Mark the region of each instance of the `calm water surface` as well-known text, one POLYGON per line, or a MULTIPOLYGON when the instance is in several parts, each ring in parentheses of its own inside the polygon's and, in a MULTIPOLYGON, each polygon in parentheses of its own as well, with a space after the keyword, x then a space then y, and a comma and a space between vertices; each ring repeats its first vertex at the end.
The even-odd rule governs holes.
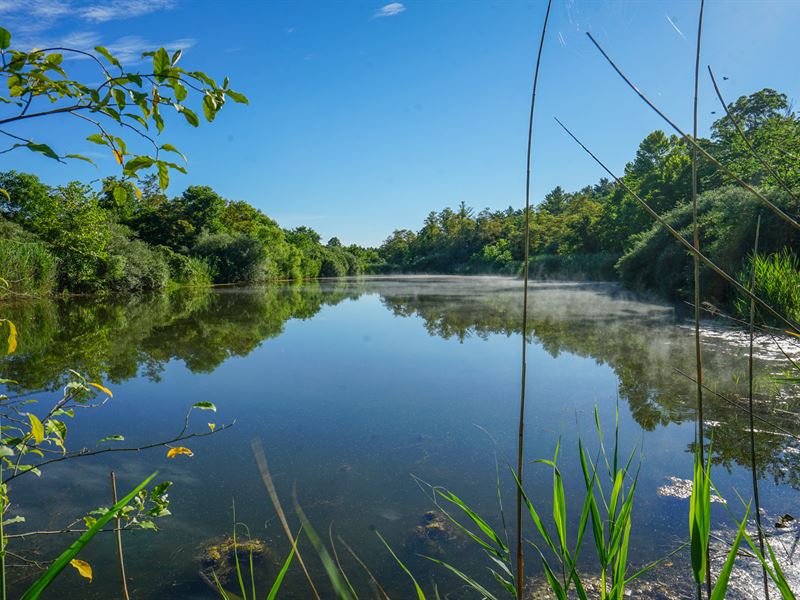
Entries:
MULTIPOLYGON (((519 384, 521 284, 512 279, 439 277, 362 279, 243 290, 187 291, 123 301, 87 299, 25 303, 5 309, 21 331, 18 353, 4 363, 2 376, 19 382, 6 391, 52 402, 70 367, 112 387, 115 396, 105 407, 81 413, 71 426, 68 446, 93 448, 102 436, 122 433, 128 445, 171 437, 180 429, 188 406, 197 401, 215 402, 219 412, 194 412, 192 430, 207 431, 207 423, 237 422, 228 432, 186 442, 195 456, 167 459, 163 448, 135 454, 108 454, 49 467, 40 479, 28 474, 12 484, 13 512, 28 519, 11 529, 60 529, 93 508, 109 503, 108 470, 115 469, 121 489, 128 489, 154 470, 171 481, 171 517, 160 521, 160 533, 138 532, 124 537, 130 586, 136 599, 216 597, 198 574, 198 547, 231 531, 234 500, 238 519, 275 552, 258 574, 269 580, 289 548, 262 485, 250 445, 256 437, 263 442, 281 499, 291 513, 292 491, 324 537, 331 525, 396 597, 410 597, 412 590, 374 534, 378 529, 428 588, 434 580, 455 597, 473 597, 416 553, 442 550, 446 559, 481 577, 486 564, 474 547, 457 540, 432 549, 420 544, 412 532, 433 505, 412 476, 450 488, 501 529, 496 483, 499 463, 505 506, 513 513, 513 490, 506 465, 515 453, 519 384)), ((686 537, 688 501, 658 494, 670 477, 691 478, 694 405, 693 384, 679 372, 693 372, 692 329, 674 307, 636 300, 612 285, 533 284, 531 294, 526 482, 533 500, 549 515, 551 472, 532 460, 551 456, 558 441, 571 510, 577 518, 583 483, 576 457, 578 433, 595 449, 594 406, 610 435, 618 404, 622 451, 627 454, 640 445, 635 461, 641 463, 631 551, 633 568, 641 566, 675 548, 686 537)), ((709 394, 707 416, 714 432, 714 481, 737 515, 740 511, 734 491, 750 497, 747 415, 709 394)), ((762 500, 769 526, 779 514, 798 514, 800 450, 792 437, 762 423, 757 441, 762 500)), ((719 322, 705 323, 706 382, 710 387, 741 400, 746 391, 747 337, 719 322)), ((759 339, 757 367, 758 413, 792 433, 800 432, 794 390, 777 387, 770 376, 785 367, 771 339, 759 339)), ((48 598, 110 598, 119 595, 113 539, 100 535, 82 556, 94 566, 95 580, 89 585, 71 570, 60 577, 48 598)), ((680 555, 653 575, 680 594, 689 571, 680 555)), ((16 548, 44 561, 53 556, 52 538, 16 548)), ((282 597, 307 598, 307 589, 294 568, 282 597)), ((341 557, 357 588, 370 590, 363 572, 347 555, 341 557)), ((713 505, 717 528, 725 535, 731 520, 721 505, 713 505)), ((793 555, 797 532, 792 528, 777 538, 787 554, 793 555)), ((734 582, 748 598, 746 572, 734 582)), ((318 571, 310 549, 306 560, 318 571)), ((531 575, 538 573, 531 554, 531 575)))

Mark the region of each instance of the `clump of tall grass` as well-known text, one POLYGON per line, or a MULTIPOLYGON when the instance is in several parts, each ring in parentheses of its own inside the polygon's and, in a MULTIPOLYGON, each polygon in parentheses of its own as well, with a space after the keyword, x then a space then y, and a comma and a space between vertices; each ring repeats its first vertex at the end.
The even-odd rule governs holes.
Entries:
MULTIPOLYGON (((56 279, 56 260, 43 243, 35 241, 22 241, 14 239, 0 239, 0 274, 7 283, 5 293, 38 296, 48 295, 54 288, 56 279)), ((0 297, 4 296, 4 290, 0 287, 0 297)))
MULTIPOLYGON (((746 264, 738 276, 738 280, 748 286, 752 276, 754 285, 753 292, 758 297, 793 321, 800 321, 800 261, 796 255, 787 248, 780 251, 766 256, 749 254, 746 264)), ((741 297, 735 304, 736 311, 744 319, 749 318, 750 302, 748 298, 741 297)), ((772 322, 769 315, 761 313, 759 317, 772 322)))

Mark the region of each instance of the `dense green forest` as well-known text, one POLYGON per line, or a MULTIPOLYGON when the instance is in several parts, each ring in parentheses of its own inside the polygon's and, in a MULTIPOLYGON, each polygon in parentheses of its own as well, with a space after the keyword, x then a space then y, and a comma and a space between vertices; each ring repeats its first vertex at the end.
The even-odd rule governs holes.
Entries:
MULTIPOLYGON (((531 213, 531 274, 535 277, 618 279, 633 289, 657 292, 665 296, 683 296, 691 287, 691 257, 638 206, 635 200, 618 184, 605 179, 572 193, 556 186, 531 213)), ((430 213, 420 231, 396 230, 379 250, 391 271, 415 272, 519 274, 524 256, 524 212, 520 209, 475 212, 463 203, 456 208, 430 213)), ((730 104, 729 111, 746 136, 751 148, 744 142, 727 115, 713 123, 711 138, 701 140, 707 151, 749 183, 759 186, 771 201, 791 215, 800 215, 800 121, 785 95, 767 88, 730 104)), ((800 311, 796 257, 798 233, 746 191, 737 186, 701 157, 699 164, 699 218, 703 251, 729 273, 738 273, 745 268, 754 243, 757 217, 762 219, 760 246, 764 273, 776 273, 784 284, 793 281, 784 291, 762 290, 765 296, 784 306, 793 301, 800 311)), ((625 167, 624 182, 687 237, 691 239, 691 151, 687 142, 656 130, 643 139, 632 161, 625 167)), ((714 300, 727 301, 725 287, 708 272, 703 287, 714 300)))
POLYGON ((370 271, 380 260, 376 252, 356 246, 343 247, 336 237, 323 244, 318 233, 306 226, 287 231, 247 202, 226 200, 209 187, 191 186, 172 200, 163 194, 153 178, 144 182, 140 198, 133 186, 108 178, 98 190, 76 181, 60 187, 47 186, 34 175, 12 172, 0 173, 0 185, 9 195, 0 199, 0 271, 9 284, 11 293, 41 295, 57 291, 85 293, 102 291, 125 292, 161 289, 173 284, 202 286, 214 283, 259 283, 271 280, 346 276, 370 271), (121 185, 128 194, 118 193, 121 185))
MULTIPOLYGON (((152 179, 139 189, 109 177, 96 187, 76 182, 53 188, 33 176, 11 171, 0 175, 0 186, 10 194, 0 200, 0 269, 14 293, 42 295, 56 291, 82 292, 151 290, 174 285, 208 285, 212 283, 254 283, 387 272, 520 274, 524 249, 524 212, 520 209, 475 212, 464 204, 429 214, 420 231, 397 230, 377 249, 341 245, 336 237, 323 244, 318 233, 306 226, 287 230, 246 202, 226 200, 209 187, 192 186, 170 200, 152 179)), ((572 193, 556 186, 531 213, 531 272, 534 277, 618 279, 631 288, 681 298, 691 286, 691 257, 652 221, 621 186, 605 179, 572 193)), ((800 311, 800 277, 795 253, 798 233, 707 162, 700 159, 698 206, 702 246, 707 255, 729 273, 747 273, 757 220, 761 216, 759 279, 762 295, 790 311, 800 311)), ((770 200, 792 216, 800 213, 796 190, 800 190, 800 121, 785 95, 766 88, 728 106, 735 123, 726 115, 713 123, 711 138, 702 140, 703 146, 739 176, 762 189, 770 200), (736 131, 737 124, 744 130, 746 141, 736 131)), ((643 140, 625 169, 624 182, 688 238, 691 225, 691 152, 684 140, 655 130, 643 140)), ((724 285, 708 272, 703 286, 711 300, 732 301, 724 285)))

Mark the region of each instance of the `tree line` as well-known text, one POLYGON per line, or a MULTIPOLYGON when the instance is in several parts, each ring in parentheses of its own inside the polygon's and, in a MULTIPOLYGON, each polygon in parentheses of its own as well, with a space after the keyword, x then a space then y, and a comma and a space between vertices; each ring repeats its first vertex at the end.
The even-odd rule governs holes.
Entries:
MULTIPOLYGON (((684 297, 691 289, 691 258, 617 183, 604 179, 571 193, 557 186, 531 211, 531 274, 535 277, 617 279, 633 289, 655 292, 667 297, 684 297)), ((739 273, 748 282, 757 222, 761 218, 758 265, 760 291, 768 299, 800 314, 800 272, 797 267, 798 233, 700 156, 698 208, 702 247, 707 256, 728 272, 739 273)), ((475 211, 462 203, 456 208, 430 213, 419 231, 395 230, 378 249, 389 270, 415 272, 520 274, 524 256, 525 211, 517 209, 475 211)), ((712 125, 710 139, 701 139, 701 145, 740 178, 761 189, 772 202, 791 215, 800 215, 800 117, 793 111, 786 95, 765 88, 728 105, 728 111, 712 125)), ((657 130, 646 136, 625 168, 624 182, 680 232, 691 240, 691 147, 684 140, 657 130)), ((724 285, 707 271, 703 288, 721 302, 733 301, 724 285)))
MULTIPOLYGON (((192 186, 172 199, 164 194, 154 176, 140 186, 110 177, 94 187, 78 182, 52 188, 33 175, 12 171, 0 174, 0 185, 9 195, 0 197, 0 270, 11 292, 41 295, 53 292, 128 292, 159 289, 172 285, 208 285, 214 283, 247 283, 394 272, 519 275, 524 255, 524 210, 515 209, 475 211, 462 202, 457 208, 431 212, 418 231, 396 230, 377 249, 342 245, 336 237, 324 244, 317 232, 305 226, 287 230, 247 202, 226 200, 208 186, 192 186)), ((637 204, 619 184, 605 179, 572 193, 556 186, 530 213, 532 277, 619 280, 629 287, 670 297, 684 297, 691 288, 691 258, 637 204)), ((703 252, 728 272, 739 273, 745 281, 755 259, 761 295, 792 313, 800 315, 800 271, 796 253, 798 234, 701 156, 699 163, 699 219, 703 252), (762 222, 758 258, 752 255, 758 218, 762 222)), ((700 140, 705 149, 790 215, 800 215, 800 120, 784 94, 766 88, 729 104, 724 116, 713 122, 710 138, 700 140)), ((624 182, 683 234, 691 238, 691 150, 686 141, 658 130, 647 135, 625 168, 624 182)), ((704 285, 710 299, 734 304, 727 287, 706 271, 704 285)))
POLYGON ((319 233, 308 227, 285 229, 247 202, 226 200, 208 186, 191 186, 174 199, 166 196, 152 176, 139 187, 112 177, 104 180, 99 190, 78 181, 52 188, 33 175, 11 171, 0 174, 0 187, 8 193, 0 198, 0 268, 10 293, 40 295, 61 291, 74 293, 131 292, 162 289, 171 285, 201 286, 226 283, 256 284, 272 280, 288 280, 355 275, 372 270, 381 261, 376 251, 353 245, 344 247, 336 237, 323 244, 319 233))

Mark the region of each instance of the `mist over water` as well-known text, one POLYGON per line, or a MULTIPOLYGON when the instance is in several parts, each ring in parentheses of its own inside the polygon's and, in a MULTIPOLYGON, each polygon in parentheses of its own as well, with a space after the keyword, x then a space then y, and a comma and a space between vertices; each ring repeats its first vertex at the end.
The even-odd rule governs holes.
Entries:
MULTIPOLYGON (((496 484, 499 465, 504 507, 513 507, 513 485, 506 466, 515 451, 523 283, 506 277, 400 277, 335 280, 260 289, 188 290, 118 302, 89 300, 41 301, 15 305, 8 314, 24 334, 3 375, 19 383, 8 386, 9 395, 31 394, 44 402, 56 397, 70 367, 110 386, 115 396, 104 408, 82 412, 70 428, 69 447, 93 447, 104 435, 123 433, 128 444, 173 436, 181 427, 187 408, 196 401, 214 401, 218 413, 192 415, 194 429, 237 420, 234 429, 189 443, 196 456, 167 459, 163 449, 140 454, 107 455, 55 466, 41 478, 19 477, 11 497, 25 508, 26 528, 58 529, 100 504, 109 505, 108 470, 114 469, 124 490, 154 470, 175 483, 170 493, 172 516, 160 522, 160 533, 138 532, 125 538, 128 571, 136 598, 215 598, 199 575, 198 548, 232 529, 231 502, 235 500, 237 518, 272 550, 260 576, 269 581, 290 549, 261 484, 250 448, 252 438, 262 439, 284 507, 291 507, 292 491, 324 538, 331 524, 395 597, 409 597, 408 582, 373 533, 377 528, 426 586, 432 578, 459 598, 460 586, 417 553, 442 552, 463 570, 482 576, 484 564, 476 547, 454 540, 430 549, 414 535, 433 504, 412 476, 452 490, 501 530, 496 484)), ((635 504, 631 557, 633 570, 673 549, 687 537, 688 500, 658 491, 676 479, 691 479, 695 385, 682 374, 693 371, 692 331, 679 307, 644 301, 610 284, 532 283, 530 299, 526 457, 551 458, 558 439, 574 532, 584 485, 577 460, 578 434, 589 448, 596 448, 593 411, 596 404, 604 428, 611 433, 618 405, 623 454, 636 450, 642 465, 635 504)), ((736 492, 750 498, 748 416, 710 393, 705 415, 714 434, 714 482, 738 515, 736 492)), ((761 423, 756 448, 766 524, 795 509, 800 495, 800 450, 791 437, 761 423)), ((742 402, 747 392, 747 335, 723 322, 708 320, 702 326, 706 385, 728 398, 742 402)), ((793 433, 800 433, 794 390, 779 387, 771 376, 784 365, 770 338, 759 338, 756 368, 757 414, 793 433)), ((88 547, 85 558, 95 567, 95 580, 90 586, 71 572, 60 577, 52 597, 109 598, 118 588, 113 539, 101 536, 88 547)), ((549 515, 551 473, 532 463, 525 476, 533 500, 549 515)), ((685 560, 678 556, 651 576, 651 580, 680 591, 690 578, 685 560)), ((339 545, 340 555, 357 588, 368 589, 365 574, 339 545)), ((306 598, 306 585, 293 568, 283 598, 306 598)), ((785 553, 792 554, 798 529, 774 530, 770 525, 785 553)), ((713 504, 714 527, 725 536, 731 522, 722 504, 713 504)), ((752 577, 742 570, 734 578, 741 598, 748 598, 752 577)), ((44 559, 53 555, 52 543, 27 545, 44 559)))

